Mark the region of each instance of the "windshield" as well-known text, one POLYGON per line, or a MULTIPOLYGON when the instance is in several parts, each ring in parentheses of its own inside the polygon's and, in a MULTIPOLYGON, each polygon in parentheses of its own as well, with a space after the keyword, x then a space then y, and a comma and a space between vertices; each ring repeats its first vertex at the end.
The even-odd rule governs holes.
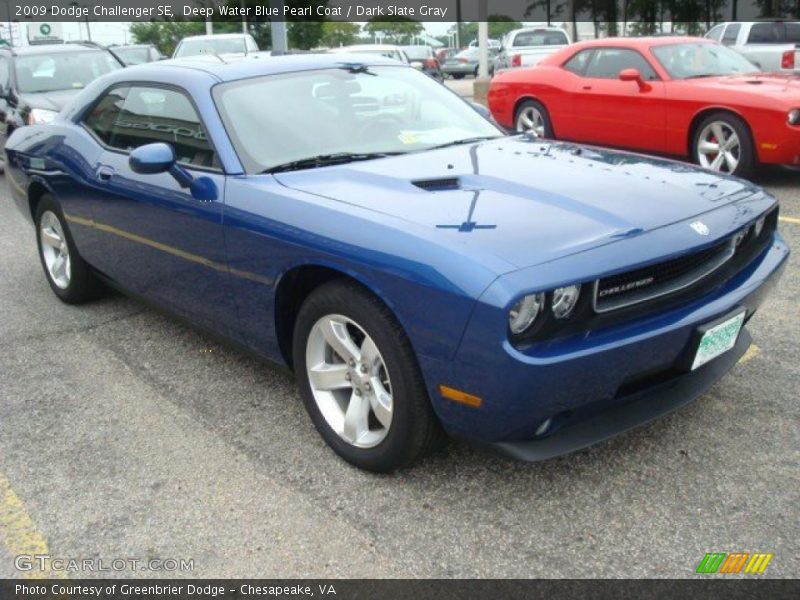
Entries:
POLYGON ((759 68, 753 64, 740 54, 724 46, 712 43, 687 43, 659 46, 652 49, 653 53, 672 78, 677 79, 685 79, 702 77, 733 75, 758 72, 759 68))
POLYGON ((217 55, 242 53, 246 53, 244 37, 238 38, 216 38, 186 40, 181 43, 177 50, 175 57, 181 57, 194 56, 206 54, 217 55))
POLYGON ((149 61, 149 49, 146 47, 117 47, 112 50, 126 65, 136 65, 145 63, 149 61))
POLYGON ((51 54, 20 56, 16 58, 15 65, 18 92, 27 93, 48 92, 83 88, 98 77, 123 67, 107 51, 70 51, 51 54))
POLYGON ((401 66, 383 66, 355 72, 337 68, 259 77, 218 85, 214 90, 214 97, 232 141, 247 172, 256 173, 290 162, 316 156, 343 153, 361 154, 372 153, 392 154, 423 150, 436 146, 479 137, 501 137, 502 133, 468 104, 439 83, 414 69, 401 66))

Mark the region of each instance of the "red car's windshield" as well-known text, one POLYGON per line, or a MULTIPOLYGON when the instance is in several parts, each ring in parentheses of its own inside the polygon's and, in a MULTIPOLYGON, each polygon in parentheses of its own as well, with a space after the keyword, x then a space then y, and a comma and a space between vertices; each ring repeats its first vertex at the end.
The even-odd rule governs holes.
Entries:
POLYGON ((742 74, 759 72, 759 68, 738 53, 724 46, 710 43, 683 43, 655 47, 651 50, 660 63, 673 79, 684 79, 742 74))

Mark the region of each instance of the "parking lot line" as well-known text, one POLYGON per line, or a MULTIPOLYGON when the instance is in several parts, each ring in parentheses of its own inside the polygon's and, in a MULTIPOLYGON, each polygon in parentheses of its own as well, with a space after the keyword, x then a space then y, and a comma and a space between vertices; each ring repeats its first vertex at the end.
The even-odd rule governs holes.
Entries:
MULTIPOLYGON (((22 501, 13 490, 9 480, 0 472, 0 539, 13 557, 24 555, 29 556, 50 554, 46 539, 40 534, 34 522, 27 512, 22 501)), ((44 571, 36 569, 29 571, 23 571, 22 576, 27 579, 62 578, 67 577, 63 571, 44 571)))
POLYGON ((748 362, 759 355, 761 350, 756 344, 751 344, 751 345, 742 357, 740 358, 739 363, 743 364, 748 362))
POLYGON ((800 224, 800 218, 794 217, 783 216, 779 216, 779 221, 785 222, 793 224, 800 224))

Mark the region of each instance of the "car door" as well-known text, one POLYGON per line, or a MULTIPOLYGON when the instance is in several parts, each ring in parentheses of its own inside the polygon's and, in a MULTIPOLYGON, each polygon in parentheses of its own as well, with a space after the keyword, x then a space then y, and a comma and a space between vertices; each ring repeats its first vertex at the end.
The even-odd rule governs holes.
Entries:
POLYGON ((230 294, 222 222, 225 180, 210 139, 188 94, 181 89, 162 85, 123 85, 110 90, 90 111, 83 122, 103 148, 94 167, 94 184, 100 192, 92 208, 96 228, 103 237, 102 249, 93 258, 96 267, 128 289, 197 323, 235 337, 239 333, 236 312, 230 294), (174 147, 178 163, 195 178, 208 178, 216 190, 215 198, 197 199, 168 173, 138 174, 129 167, 129 154, 135 147, 162 141, 174 147))
POLYGON ((572 113, 574 117, 573 135, 576 140, 589 143, 650 151, 665 151, 665 127, 666 111, 664 83, 650 64, 637 50, 627 48, 604 47, 596 49, 589 59, 582 76, 574 80, 572 92, 572 113), (636 69, 642 76, 642 82, 620 80, 620 72, 628 69, 636 69))

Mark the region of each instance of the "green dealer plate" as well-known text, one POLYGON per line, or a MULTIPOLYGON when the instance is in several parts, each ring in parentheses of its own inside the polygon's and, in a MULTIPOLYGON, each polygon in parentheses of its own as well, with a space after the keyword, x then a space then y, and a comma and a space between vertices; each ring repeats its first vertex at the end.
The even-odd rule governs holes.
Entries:
POLYGON ((736 315, 712 327, 705 332, 700 340, 691 369, 694 370, 726 352, 735 346, 738 336, 743 324, 746 312, 742 311, 736 315))

